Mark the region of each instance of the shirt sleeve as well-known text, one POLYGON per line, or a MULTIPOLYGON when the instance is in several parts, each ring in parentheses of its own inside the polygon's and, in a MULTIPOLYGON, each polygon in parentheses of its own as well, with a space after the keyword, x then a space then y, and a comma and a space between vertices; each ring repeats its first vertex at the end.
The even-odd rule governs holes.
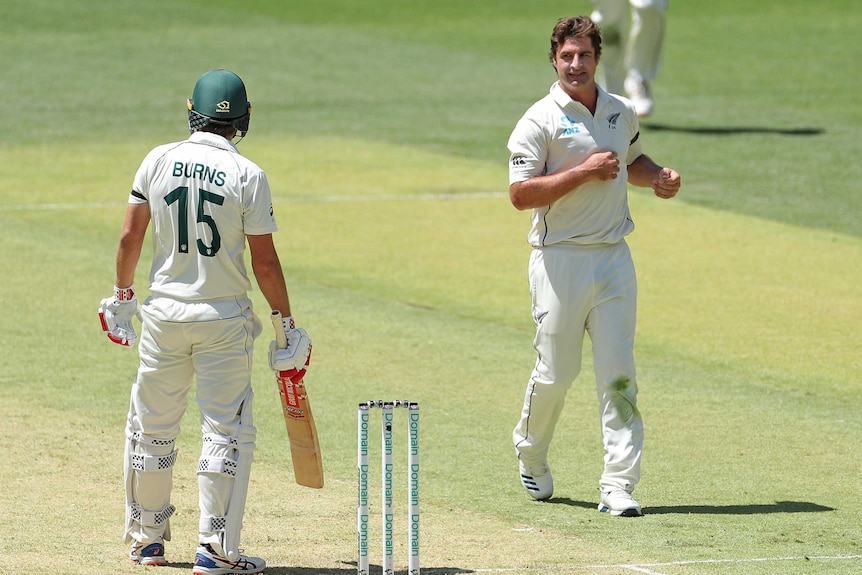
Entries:
POLYGON ((525 116, 516 125, 508 141, 509 159, 509 184, 524 181, 544 173, 546 168, 546 164, 548 140, 547 135, 535 121, 525 116))
POLYGON ((257 169, 250 172, 243 200, 243 208, 244 230, 247 235, 262 235, 276 232, 278 228, 275 220, 270 187, 266 175, 262 170, 257 169))
POLYGON ((643 154, 643 150, 640 137, 639 122, 637 114, 632 104, 631 106, 630 104, 628 112, 629 121, 628 124, 631 138, 626 159, 626 165, 630 165, 632 163, 643 154))
POLYGON ((128 204, 143 204, 148 203, 149 177, 148 179, 150 154, 148 155, 140 165, 134 177, 132 188, 128 198, 128 204))

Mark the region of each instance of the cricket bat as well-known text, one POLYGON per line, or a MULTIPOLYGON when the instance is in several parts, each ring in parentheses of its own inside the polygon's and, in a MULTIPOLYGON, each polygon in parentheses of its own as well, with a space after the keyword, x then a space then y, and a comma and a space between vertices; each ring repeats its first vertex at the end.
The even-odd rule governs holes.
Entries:
MULTIPOLYGON (((290 447, 296 482, 301 485, 313 488, 322 488, 324 484, 323 468, 318 436, 307 394, 303 380, 296 383, 278 373, 277 381, 290 447)), ((282 349, 288 347, 282 324, 281 312, 272 311, 272 322, 275 329, 277 346, 282 349)))

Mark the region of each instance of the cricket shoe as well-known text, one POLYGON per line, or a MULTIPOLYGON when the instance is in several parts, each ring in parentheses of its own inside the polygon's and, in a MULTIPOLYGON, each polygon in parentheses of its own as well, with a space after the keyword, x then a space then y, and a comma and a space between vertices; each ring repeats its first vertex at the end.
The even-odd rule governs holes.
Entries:
POLYGON ((653 110, 653 102, 648 82, 631 78, 627 78, 625 82, 625 90, 629 97, 635 107, 638 117, 645 118, 651 115, 653 110))
POLYGON ((619 488, 611 490, 602 491, 600 495, 600 502, 597 509, 601 512, 606 512, 613 516, 632 517, 642 516, 643 514, 641 505, 634 499, 628 491, 619 488))
POLYGON ((147 566, 162 566, 167 565, 163 542, 160 538, 158 541, 147 544, 136 542, 132 547, 129 554, 131 560, 136 563, 147 566))
POLYGON ((519 467, 521 482, 523 486, 531 497, 536 500, 542 501, 550 499, 553 493, 553 480, 547 461, 537 466, 528 467, 523 462, 519 462, 519 467))
POLYGON ((193 575, 220 575, 253 574, 263 572, 266 566, 264 559, 256 557, 251 557, 240 554, 239 558, 235 561, 217 555, 209 544, 204 544, 198 546, 193 568, 193 575))

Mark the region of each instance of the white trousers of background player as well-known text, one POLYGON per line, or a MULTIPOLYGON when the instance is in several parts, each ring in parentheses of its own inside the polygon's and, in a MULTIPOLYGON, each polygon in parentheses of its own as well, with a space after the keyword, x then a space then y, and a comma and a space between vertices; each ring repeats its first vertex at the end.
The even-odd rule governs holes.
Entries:
POLYGON ((635 331, 637 290, 634 267, 628 245, 624 241, 613 245, 587 246, 556 245, 532 250, 529 267, 533 317, 537 328, 534 344, 537 354, 537 361, 527 387, 521 417, 513 433, 513 439, 519 459, 528 467, 540 466, 547 458, 549 447, 569 389, 580 372, 585 331, 589 333, 592 344, 601 428, 604 447, 604 469, 599 483, 602 490, 619 488, 631 491, 640 478, 640 465, 643 442, 643 423, 637 407, 637 392, 633 348, 635 331))
POLYGON ((197 384, 196 399, 200 412, 203 443, 198 468, 201 543, 210 543, 221 556, 237 553, 256 435, 252 417, 251 375, 254 339, 262 332, 261 323, 254 314, 249 299, 238 298, 212 303, 189 304, 157 297, 144 304, 141 336, 139 342, 140 366, 132 390, 127 426, 126 491, 127 506, 126 541, 151 542, 159 538, 170 539, 169 517, 171 513, 172 466, 176 457, 173 448, 187 404, 187 396, 196 378, 197 384))
POLYGON ((608 92, 625 95, 626 79, 631 83, 651 82, 656 79, 660 68, 665 29, 665 13, 667 6, 667 0, 593 0, 594 10, 591 17, 601 27, 603 36, 602 53, 599 69, 599 80, 608 92))

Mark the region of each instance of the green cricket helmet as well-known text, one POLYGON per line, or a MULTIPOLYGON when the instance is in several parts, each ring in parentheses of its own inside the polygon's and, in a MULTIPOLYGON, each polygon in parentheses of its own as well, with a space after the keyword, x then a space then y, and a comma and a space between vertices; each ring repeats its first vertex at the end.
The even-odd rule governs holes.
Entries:
POLYGON ((198 130, 209 124, 230 125, 237 129, 241 137, 245 136, 249 128, 250 114, 252 110, 243 81, 235 73, 222 69, 207 72, 200 76, 195 85, 192 98, 188 100, 188 118, 190 133, 198 130))

